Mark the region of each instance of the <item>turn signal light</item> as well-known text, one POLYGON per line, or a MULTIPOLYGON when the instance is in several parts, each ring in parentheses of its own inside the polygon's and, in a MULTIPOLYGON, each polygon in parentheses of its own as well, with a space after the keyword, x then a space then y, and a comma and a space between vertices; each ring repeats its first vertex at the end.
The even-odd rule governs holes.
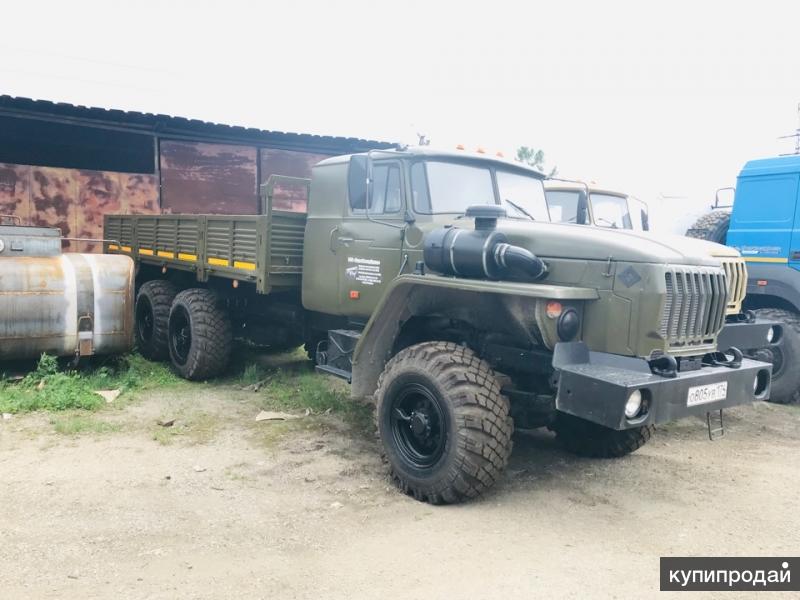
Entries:
POLYGON ((554 319, 558 318, 562 314, 563 308, 562 304, 557 301, 549 301, 546 305, 546 314, 548 318, 554 319))
POLYGON ((349 298, 353 300, 358 299, 359 299, 361 293, 357 290, 350 290, 349 294, 349 298))

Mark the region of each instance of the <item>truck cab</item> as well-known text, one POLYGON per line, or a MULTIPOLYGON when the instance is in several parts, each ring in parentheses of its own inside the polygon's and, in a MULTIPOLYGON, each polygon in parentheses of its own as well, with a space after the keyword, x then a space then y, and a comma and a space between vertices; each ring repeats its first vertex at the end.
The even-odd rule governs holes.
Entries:
POLYGON ((647 204, 638 198, 620 192, 602 188, 576 181, 570 181, 551 178, 545 181, 546 194, 550 220, 556 222, 584 224, 615 229, 625 229, 639 231, 649 231, 649 209, 647 204))
POLYGON ((800 359, 800 207, 798 200, 800 189, 800 155, 791 155, 748 161, 739 173, 732 206, 722 206, 716 201, 712 211, 701 217, 687 232, 689 236, 725 244, 739 251, 747 265, 747 285, 743 308, 755 314, 758 319, 777 323, 769 344, 750 353, 754 357, 773 363, 773 390, 771 400, 782 404, 800 401, 800 370, 794 368, 800 359))

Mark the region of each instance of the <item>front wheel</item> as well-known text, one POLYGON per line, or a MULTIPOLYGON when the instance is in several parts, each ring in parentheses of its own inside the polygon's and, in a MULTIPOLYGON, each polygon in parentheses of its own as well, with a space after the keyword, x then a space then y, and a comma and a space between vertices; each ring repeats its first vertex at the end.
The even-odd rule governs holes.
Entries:
POLYGON ((232 346, 232 336, 231 323, 226 309, 220 303, 215 293, 205 289, 191 289, 178 293, 174 300, 170 312, 168 328, 168 337, 170 358, 174 369, 182 378, 190 380, 199 380, 212 377, 224 371, 227 366, 232 346))
POLYGON ((754 310, 757 317, 782 324, 782 334, 777 341, 766 348, 753 353, 754 358, 771 363, 773 367, 769 402, 784 404, 793 403, 800 401, 800 371, 797 367, 800 356, 800 315, 792 311, 774 308, 763 308, 754 310))
POLYGON ((598 458, 616 458, 624 456, 637 450, 647 443, 652 436, 655 428, 651 426, 644 426, 623 430, 614 430, 574 416, 563 413, 559 413, 552 428, 556 433, 557 439, 565 449, 572 453, 580 456, 598 458))
POLYGON ((420 500, 435 504, 460 502, 477 496, 496 482, 507 464, 512 448, 513 421, 509 416, 509 401, 501 392, 500 385, 492 369, 469 349, 453 343, 426 342, 404 349, 390 360, 379 380, 376 395, 378 431, 393 479, 400 489, 420 500))

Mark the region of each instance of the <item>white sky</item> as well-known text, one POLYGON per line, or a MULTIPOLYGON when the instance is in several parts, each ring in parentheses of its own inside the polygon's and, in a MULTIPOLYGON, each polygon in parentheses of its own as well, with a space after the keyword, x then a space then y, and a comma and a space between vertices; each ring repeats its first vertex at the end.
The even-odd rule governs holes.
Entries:
POLYGON ((659 2, 471 2, 419 1, 369 2, 294 0, 287 2, 106 2, 7 2, 0 37, 0 93, 97 106, 164 113, 268 129, 415 142, 417 131, 427 134, 436 146, 451 148, 458 143, 513 155, 519 144, 541 148, 563 176, 583 178, 637 194, 649 202, 658 228, 678 230, 713 199, 715 189, 732 184, 745 160, 792 151, 792 142, 776 138, 794 132, 800 98, 800 1, 659 2), (663 195, 686 199, 658 200, 663 195))

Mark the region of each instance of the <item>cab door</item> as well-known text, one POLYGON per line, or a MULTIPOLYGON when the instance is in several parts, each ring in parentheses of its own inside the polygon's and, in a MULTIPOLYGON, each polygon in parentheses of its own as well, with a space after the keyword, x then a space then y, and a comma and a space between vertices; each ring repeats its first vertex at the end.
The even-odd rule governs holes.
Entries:
POLYGON ((339 286, 340 314, 355 317, 368 318, 382 297, 387 285, 398 275, 401 265, 401 251, 404 227, 404 190, 401 163, 394 160, 375 160, 372 166, 370 194, 359 194, 351 189, 348 194, 347 214, 331 236, 332 246, 337 257, 339 286))

